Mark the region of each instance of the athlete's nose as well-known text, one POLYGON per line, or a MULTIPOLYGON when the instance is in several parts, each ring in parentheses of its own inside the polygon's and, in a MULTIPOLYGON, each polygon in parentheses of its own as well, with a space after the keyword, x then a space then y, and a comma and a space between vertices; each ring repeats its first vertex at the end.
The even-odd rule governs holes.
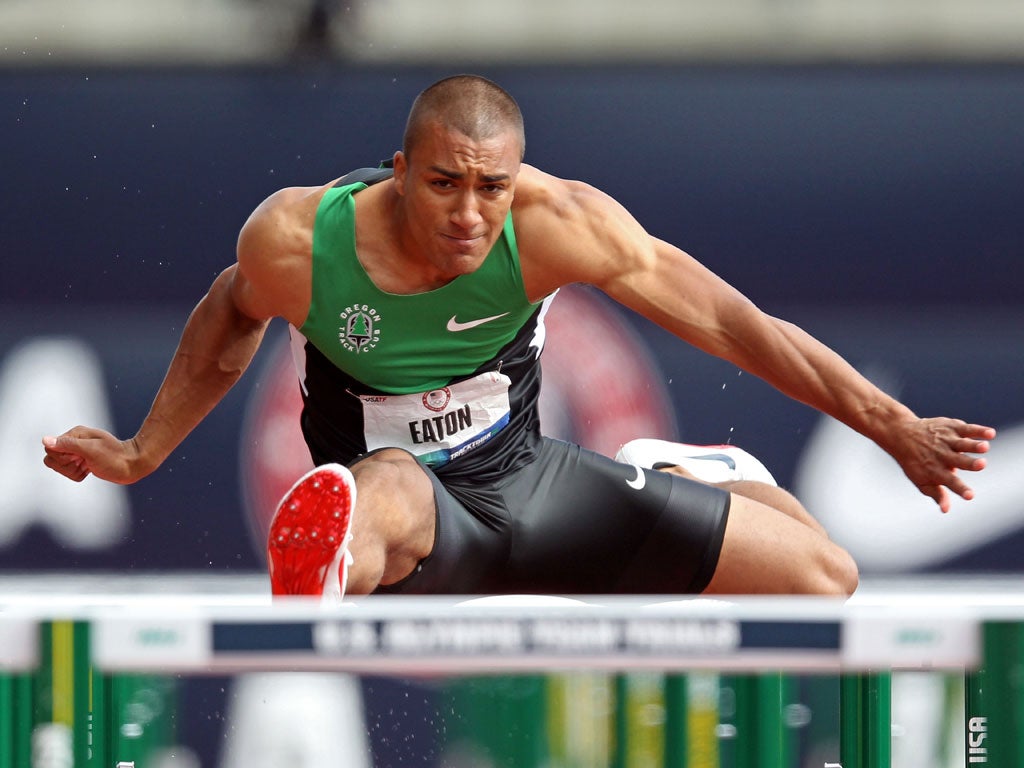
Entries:
POLYGON ((466 192, 458 197, 456 206, 450 215, 450 219, 459 229, 469 233, 474 231, 483 220, 478 202, 475 195, 471 192, 466 192))

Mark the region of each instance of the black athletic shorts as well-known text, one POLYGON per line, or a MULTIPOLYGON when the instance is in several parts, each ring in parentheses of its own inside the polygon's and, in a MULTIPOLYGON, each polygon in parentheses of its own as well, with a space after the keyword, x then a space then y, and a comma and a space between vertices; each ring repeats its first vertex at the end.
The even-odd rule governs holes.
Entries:
POLYGON ((731 498, 726 491, 663 472, 639 469, 562 441, 542 437, 537 460, 496 482, 484 484, 440 479, 426 467, 435 489, 437 522, 434 549, 409 576, 396 584, 379 587, 377 593, 426 594, 669 594, 702 592, 714 574, 722 544, 731 498))

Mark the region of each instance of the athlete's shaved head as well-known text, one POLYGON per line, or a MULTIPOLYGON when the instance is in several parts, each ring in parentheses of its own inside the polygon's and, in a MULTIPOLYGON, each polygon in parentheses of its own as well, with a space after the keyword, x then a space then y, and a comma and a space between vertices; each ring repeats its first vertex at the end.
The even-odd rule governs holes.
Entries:
POLYGON ((510 130, 517 134, 520 142, 520 159, 525 151, 525 135, 523 119, 519 107, 511 95, 492 81, 473 75, 456 75, 437 82, 426 89, 414 101, 407 121, 403 142, 403 151, 408 157, 426 125, 437 122, 474 140, 490 139, 510 130))

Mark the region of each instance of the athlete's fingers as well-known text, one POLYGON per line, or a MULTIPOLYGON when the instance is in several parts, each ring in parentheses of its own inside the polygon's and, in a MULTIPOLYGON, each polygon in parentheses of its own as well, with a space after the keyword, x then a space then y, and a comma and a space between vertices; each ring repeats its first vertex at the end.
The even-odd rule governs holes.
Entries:
MULTIPOLYGON (((963 437, 981 441, 987 441, 996 438, 996 430, 989 426, 960 422, 957 429, 958 433, 963 437)), ((976 452, 984 452, 988 450, 987 444, 983 449, 973 451, 976 452)))
POLYGON ((81 445, 81 441, 92 439, 104 439, 112 437, 109 432, 96 428, 78 425, 57 436, 44 436, 43 445, 59 451, 66 450, 77 451, 81 445))
POLYGON ((967 453, 956 453, 953 458, 954 468, 972 471, 982 471, 987 465, 986 459, 971 455, 967 453))
POLYGON ((86 463, 83 457, 74 454, 66 453, 56 453, 45 457, 52 466, 65 468, 71 471, 79 471, 86 469, 86 463))
POLYGON ((935 485, 922 485, 918 487, 921 493, 935 501, 938 505, 943 513, 949 512, 950 506, 949 494, 944 487, 935 485))
POLYGON ((984 454, 990 451, 990 442, 986 439, 980 439, 970 436, 959 435, 948 438, 947 444, 951 449, 960 453, 984 454))
POLYGON ((65 434, 60 436, 47 436, 43 437, 42 442, 46 454, 52 456, 60 456, 76 454, 78 446, 78 441, 65 434))
POLYGON ((76 456, 72 457, 67 454, 45 455, 43 461, 45 466, 77 482, 81 481, 89 474, 89 470, 86 468, 84 460, 76 456))
POLYGON ((104 430, 78 426, 58 436, 49 435, 42 438, 45 453, 44 465, 73 480, 80 481, 99 468, 106 479, 114 479, 108 470, 111 466, 112 449, 119 444, 118 440, 104 430))
POLYGON ((933 499, 940 507, 943 512, 949 512, 951 505, 950 491, 968 501, 974 499, 974 491, 953 469, 947 473, 940 484, 925 484, 917 486, 922 493, 933 499))
MULTIPOLYGON (((962 469, 970 471, 979 471, 985 468, 987 464, 986 460, 976 455, 987 453, 990 448, 989 441, 956 435, 949 437, 946 441, 948 452, 948 462, 951 469, 962 469)), ((989 428, 963 424, 961 429, 956 430, 960 433, 973 429, 988 430, 989 428)))
POLYGON ((915 463, 919 466, 910 472, 911 476, 917 475, 922 485, 946 486, 959 495, 964 496, 970 490, 963 481, 955 476, 956 470, 979 471, 987 466, 987 460, 977 455, 987 453, 990 448, 989 440, 996 434, 993 428, 949 418, 932 418, 918 422, 924 431, 919 434, 927 440, 927 450, 931 457, 922 456, 911 460, 911 468, 915 463))
POLYGON ((965 499, 969 499, 973 498, 973 491, 959 475, 957 475, 955 470, 952 470, 944 484, 949 490, 965 499))

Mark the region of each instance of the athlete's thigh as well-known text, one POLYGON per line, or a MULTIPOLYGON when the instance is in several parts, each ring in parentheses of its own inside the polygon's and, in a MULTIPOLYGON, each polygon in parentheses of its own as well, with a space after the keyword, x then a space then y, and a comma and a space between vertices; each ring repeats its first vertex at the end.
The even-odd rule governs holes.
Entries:
POLYGON ((571 593, 654 593, 700 591, 713 571, 728 510, 729 494, 715 488, 661 472, 639 469, 560 441, 546 440, 537 461, 502 490, 513 521, 512 549, 501 586, 506 591, 571 593))
POLYGON ((729 594, 768 593, 781 594, 848 594, 856 587, 856 565, 845 551, 817 530, 782 512, 752 499, 734 495, 717 569, 707 588, 708 593, 729 594))
POLYGON ((501 495, 484 482, 463 486, 446 484, 433 471, 417 462, 417 470, 427 477, 432 487, 434 526, 433 545, 429 554, 418 563, 409 576, 396 583, 379 587, 377 592, 408 594, 479 594, 489 591, 493 580, 493 571, 504 563, 508 552, 509 530, 501 495))

